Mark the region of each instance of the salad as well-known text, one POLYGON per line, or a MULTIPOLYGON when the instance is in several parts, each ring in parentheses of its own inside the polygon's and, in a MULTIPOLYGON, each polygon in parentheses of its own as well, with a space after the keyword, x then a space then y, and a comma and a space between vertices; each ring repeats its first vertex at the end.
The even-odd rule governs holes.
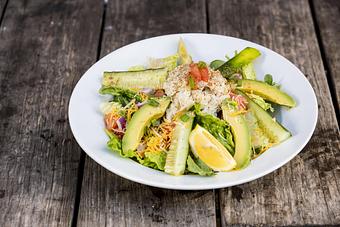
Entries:
POLYGON ((179 39, 177 54, 158 59, 150 58, 147 65, 132 66, 126 71, 104 72, 100 94, 109 97, 109 101, 104 102, 101 107, 104 116, 105 130, 109 138, 107 144, 108 149, 125 158, 129 158, 145 166, 174 175, 197 174, 203 176, 211 176, 221 171, 232 171, 246 168, 250 162, 271 147, 279 144, 290 137, 291 133, 272 116, 278 106, 295 107, 296 103, 293 98, 281 90, 279 85, 274 82, 272 76, 268 74, 264 76, 264 81, 257 80, 253 61, 261 55, 260 51, 251 47, 247 47, 231 58, 223 60, 214 60, 209 64, 203 61, 193 62, 182 39, 179 39))

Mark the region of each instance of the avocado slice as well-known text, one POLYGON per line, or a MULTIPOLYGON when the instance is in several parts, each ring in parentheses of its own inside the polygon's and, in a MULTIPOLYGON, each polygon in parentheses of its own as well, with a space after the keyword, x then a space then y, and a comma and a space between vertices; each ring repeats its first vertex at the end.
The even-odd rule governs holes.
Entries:
POLYGON ((134 113, 129 123, 128 121, 126 130, 122 140, 122 150, 124 154, 132 150, 132 151, 136 150, 145 132, 145 128, 150 125, 152 120, 155 120, 163 116, 170 102, 170 98, 162 98, 157 100, 159 104, 158 106, 147 104, 143 105, 139 110, 134 113))
POLYGON ((252 80, 244 79, 246 80, 241 80, 237 83, 239 84, 238 89, 246 92, 253 93, 260 96, 266 100, 282 105, 289 107, 293 107, 297 105, 296 104, 295 100, 286 93, 274 86, 272 86, 266 83, 261 81, 252 80))
POLYGON ((223 102, 222 107, 223 119, 229 123, 234 137, 235 145, 235 151, 234 158, 237 164, 235 169, 242 169, 249 165, 252 155, 251 137, 247 122, 243 113, 239 114, 235 113, 237 110, 235 106, 231 105, 230 106, 227 102, 223 102))
POLYGON ((174 130, 172 136, 170 147, 166 158, 165 171, 166 173, 177 176, 183 174, 185 170, 189 149, 189 136, 191 131, 194 118, 194 114, 191 112, 186 113, 176 120, 176 125, 174 130))
POLYGON ((291 133, 286 129, 279 123, 270 115, 258 105, 250 99, 247 95, 242 92, 238 90, 237 89, 237 94, 239 94, 243 96, 247 99, 248 105, 247 105, 250 112, 256 117, 258 125, 269 138, 271 143, 277 144, 282 142, 287 139, 291 136, 291 133))
POLYGON ((178 50, 177 52, 179 56, 179 64, 188 64, 192 63, 192 59, 190 55, 188 53, 185 46, 184 42, 182 38, 180 38, 178 45, 178 50))

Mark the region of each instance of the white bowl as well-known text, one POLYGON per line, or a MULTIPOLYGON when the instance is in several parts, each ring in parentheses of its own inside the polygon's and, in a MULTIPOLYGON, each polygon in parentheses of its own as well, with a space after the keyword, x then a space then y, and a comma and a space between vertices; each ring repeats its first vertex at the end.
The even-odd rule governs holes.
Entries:
POLYGON ((83 150, 95 161, 110 171, 120 176, 133 181, 152 186, 171 189, 195 190, 221 188, 245 183, 263 176, 275 170, 285 164, 300 152, 309 140, 315 128, 318 111, 316 97, 311 85, 299 69, 284 57, 260 45, 247 41, 235 38, 218 35, 206 34, 173 34, 147 39, 130 44, 114 51, 95 63, 82 77, 74 88, 69 104, 69 122, 75 138, 83 150), (224 59, 226 54, 233 56, 235 50, 239 51, 246 47, 254 47, 260 50, 262 54, 255 62, 255 68, 259 79, 263 79, 264 75, 268 73, 273 75, 274 81, 281 84, 281 88, 293 97, 297 102, 297 107, 291 109, 281 108, 276 117, 286 128, 290 130, 293 136, 281 144, 270 149, 255 159, 245 170, 219 173, 215 176, 205 177, 191 175, 179 176, 172 176, 162 172, 145 167, 132 160, 123 158, 107 149, 106 145, 108 138, 104 131, 103 117, 99 109, 102 99, 98 92, 101 86, 101 81, 104 71, 117 70, 126 70, 129 66, 145 64, 149 57, 163 57, 174 54, 180 37, 183 38, 189 52, 195 61, 203 60, 209 62, 215 59, 224 59))

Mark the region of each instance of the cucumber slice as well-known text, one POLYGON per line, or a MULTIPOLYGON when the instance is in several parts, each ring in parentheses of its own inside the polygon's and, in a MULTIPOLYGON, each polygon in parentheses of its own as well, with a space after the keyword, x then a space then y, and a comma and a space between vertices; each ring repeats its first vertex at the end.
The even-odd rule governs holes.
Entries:
POLYGON ((155 89, 161 89, 165 81, 168 74, 167 68, 160 68, 158 69, 150 69, 138 71, 132 71, 110 72, 104 72, 104 77, 102 83, 104 87, 111 86, 123 88, 134 89, 150 88, 155 89))
POLYGON ((235 73, 239 72, 243 66, 248 64, 250 63, 259 56, 262 54, 257 49, 249 47, 246 48, 242 50, 242 51, 226 62, 220 66, 219 65, 218 69, 221 73, 223 76, 228 77, 235 73))
POLYGON ((295 100, 286 93, 274 86, 272 86, 266 83, 261 81, 251 80, 241 80, 237 83, 239 84, 238 89, 246 92, 253 93, 260 96, 264 99, 275 103, 289 107, 293 107, 297 105, 296 104, 295 100))
POLYGON ((157 59, 151 58, 149 61, 149 67, 150 69, 163 68, 167 68, 168 72, 172 71, 173 69, 177 67, 177 63, 179 59, 179 55, 177 54, 162 58, 155 58, 157 59))
POLYGON ((267 146, 270 144, 270 140, 269 138, 260 127, 257 119, 251 111, 247 111, 249 112, 245 113, 245 118, 247 122, 250 131, 251 139, 251 144, 254 150, 262 147, 267 146))
POLYGON ((271 143, 276 144, 280 143, 292 136, 290 135, 292 134, 279 123, 274 119, 264 110, 258 105, 250 99, 247 95, 242 92, 238 90, 237 93, 240 94, 246 98, 248 103, 248 107, 249 109, 256 118, 259 126, 263 131, 269 138, 271 143))
POLYGON ((186 113, 187 118, 178 118, 172 137, 171 144, 167 155, 165 167, 165 172, 172 175, 181 175, 184 173, 189 150, 189 136, 191 131, 194 118, 194 113, 186 113))

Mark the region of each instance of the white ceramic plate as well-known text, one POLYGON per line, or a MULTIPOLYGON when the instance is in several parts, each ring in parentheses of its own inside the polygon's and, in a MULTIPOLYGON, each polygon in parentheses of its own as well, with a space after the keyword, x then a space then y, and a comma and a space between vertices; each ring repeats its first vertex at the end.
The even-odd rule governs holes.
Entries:
POLYGON ((299 153, 309 140, 314 130, 317 120, 317 102, 313 89, 305 77, 297 67, 280 55, 260 45, 247 41, 235 38, 217 35, 205 34, 175 34, 151 38, 133 43, 116 50, 106 56, 92 66, 81 78, 74 89, 69 104, 69 122, 75 138, 83 150, 98 163, 110 171, 120 176, 133 181, 152 186, 173 189, 194 190, 220 188, 241 184, 261 177, 277 169, 286 163, 299 153), (143 166, 131 160, 120 157, 106 148, 107 137, 104 131, 103 117, 99 109, 103 98, 97 93, 101 86, 101 80, 104 71, 125 70, 130 66, 135 65, 146 64, 148 57, 163 57, 174 54, 180 37, 182 37, 194 61, 202 60, 208 62, 217 59, 224 59, 225 55, 233 56, 235 50, 239 51, 248 46, 258 48, 262 54, 255 62, 255 66, 258 78, 262 80, 265 73, 273 74, 274 81, 282 85, 282 89, 292 96, 297 102, 297 107, 290 110, 282 108, 276 117, 284 126, 290 130, 293 136, 281 144, 270 149, 259 157, 251 162, 250 166, 243 170, 239 171, 220 173, 212 177, 205 177, 188 175, 176 177, 143 166))

